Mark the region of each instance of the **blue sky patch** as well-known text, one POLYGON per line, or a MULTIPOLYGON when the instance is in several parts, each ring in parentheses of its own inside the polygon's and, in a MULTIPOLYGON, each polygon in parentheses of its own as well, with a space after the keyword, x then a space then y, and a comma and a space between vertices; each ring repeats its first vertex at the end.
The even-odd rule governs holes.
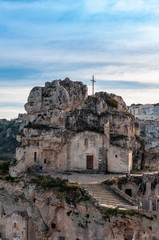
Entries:
MULTIPOLYGON (((145 0, 140 1, 114 0, 110 1, 100 0, 81 0, 77 1, 71 0, 61 0, 57 1, 53 0, 0 0, 0 86, 9 87, 9 85, 20 87, 39 85, 43 86, 46 81, 68 77, 76 81, 80 80, 90 85, 91 76, 94 74, 97 80, 96 85, 96 89, 114 89, 118 88, 123 94, 127 92, 129 93, 124 95, 125 101, 134 102, 134 95, 142 90, 140 102, 144 102, 147 97, 147 91, 151 88, 149 100, 155 101, 155 97, 159 95, 156 92, 159 88, 158 78, 159 74, 158 61, 159 63, 159 16, 158 12, 159 6, 159 1, 155 0, 151 1, 145 0), (133 96, 131 101, 130 90, 133 96)), ((5 105, 0 98, 0 107, 4 106, 9 108, 11 101, 13 109, 15 99, 13 95, 5 105)), ((24 99, 21 99, 21 105, 15 107, 19 110, 20 106, 24 105, 24 99)), ((135 97, 136 101, 140 99, 135 97)))

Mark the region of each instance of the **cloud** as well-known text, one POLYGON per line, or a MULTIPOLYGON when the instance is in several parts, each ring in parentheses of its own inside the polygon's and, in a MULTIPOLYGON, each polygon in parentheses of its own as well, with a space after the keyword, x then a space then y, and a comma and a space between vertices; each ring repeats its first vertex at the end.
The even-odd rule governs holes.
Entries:
POLYGON ((148 12, 153 11, 155 12, 158 5, 159 5, 158 1, 154 0, 149 1, 147 0, 140 0, 136 1, 132 0, 126 1, 128 0, 116 0, 118 1, 114 1, 114 4, 113 9, 115 10, 127 12, 133 11, 136 12, 148 12))
MULTIPOLYGON (((116 85, 120 88, 118 92, 125 94, 127 89, 132 90, 132 95, 137 92, 138 88, 150 89, 154 88, 154 83, 157 88, 159 72, 158 68, 159 50, 159 37, 158 24, 159 18, 158 11, 159 3, 155 0, 150 1, 142 0, 137 1, 115 0, 110 1, 104 0, 82 0, 76 1, 72 0, 66 1, 65 0, 53 1, 48 0, 26 1, 15 0, 13 5, 13 0, 0 0, 0 107, 2 103, 6 107, 15 102, 15 109, 25 103, 30 90, 33 86, 40 85, 44 85, 44 82, 59 78, 63 79, 68 76, 73 80, 80 80, 90 85, 89 81, 92 75, 95 74, 99 88, 103 89, 105 81, 107 79, 107 90, 112 88, 112 92, 116 85)), ((158 95, 152 92, 152 101, 158 95)), ((144 100, 144 92, 140 91, 144 100)))
POLYGON ((107 6, 108 2, 107 0, 85 0, 84 2, 87 12, 91 14, 99 13, 104 12, 107 6))
POLYGON ((0 107, 0 119, 4 119, 3 118, 10 120, 11 119, 17 118, 19 113, 25 113, 25 112, 24 108, 12 107, 0 107))
POLYGON ((101 88, 99 85, 97 88, 96 86, 96 91, 105 91, 111 93, 113 93, 117 95, 122 96, 123 100, 125 101, 127 105, 130 105, 134 103, 136 104, 140 103, 142 104, 153 103, 151 104, 159 102, 159 97, 158 99, 159 93, 159 88, 157 89, 134 89, 136 90, 132 89, 111 89, 113 90, 109 89, 109 91, 106 87, 101 88))
POLYGON ((26 102, 27 100, 27 98, 31 89, 28 87, 21 87, 15 86, 17 87, 0 87, 0 103, 7 103, 5 102, 13 104, 13 103, 17 104, 15 103, 22 103, 22 104, 26 102))
POLYGON ((10 119, 17 118, 19 113, 23 113, 25 112, 24 108, 24 104, 27 102, 27 98, 31 89, 30 87, 26 87, 10 86, 2 87, 1 82, 0 84, 0 119, 3 118, 10 119))
MULTIPOLYGON (((149 84, 143 84, 134 82, 108 81, 104 81, 100 80, 100 82, 96 77, 95 91, 105 91, 110 93, 114 93, 118 95, 122 96, 127 105, 131 105, 133 103, 144 103, 142 104, 151 103, 156 103, 159 95, 159 90, 158 86, 154 86, 154 88, 150 87, 153 85, 149 84)), ((8 87, 1 87, 0 85, 0 118, 5 118, 9 119, 11 118, 15 118, 19 115, 17 114, 25 112, 24 108, 24 104, 27 102, 27 98, 32 87, 33 86, 27 87, 8 87)), ((91 80, 85 79, 84 83, 88 85, 88 89, 90 95, 91 94, 92 88, 90 81, 91 80)), ((72 80, 81 80, 83 79, 76 78, 72 80)), ((44 86, 44 82, 43 84, 41 83, 42 84, 37 84, 44 86)), ((91 76, 89 76, 89 79, 91 79, 91 76)), ((52 80, 51 78, 50 81, 52 80)))

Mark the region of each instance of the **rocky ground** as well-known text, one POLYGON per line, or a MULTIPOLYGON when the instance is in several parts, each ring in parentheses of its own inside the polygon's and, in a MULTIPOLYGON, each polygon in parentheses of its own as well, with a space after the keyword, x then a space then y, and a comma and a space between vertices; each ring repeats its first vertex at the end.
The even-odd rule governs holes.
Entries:
POLYGON ((85 191, 81 189, 79 185, 58 179, 54 179, 49 177, 45 177, 28 171, 26 174, 18 178, 13 178, 6 176, 1 176, 0 185, 0 200, 1 222, 2 224, 15 213, 23 215, 24 211, 31 223, 30 232, 33 236, 29 239, 55 240, 62 236, 67 240, 115 240, 155 240, 159 239, 158 220, 158 216, 153 213, 145 213, 134 210, 129 210, 109 209, 100 207, 97 203, 87 195, 85 191))

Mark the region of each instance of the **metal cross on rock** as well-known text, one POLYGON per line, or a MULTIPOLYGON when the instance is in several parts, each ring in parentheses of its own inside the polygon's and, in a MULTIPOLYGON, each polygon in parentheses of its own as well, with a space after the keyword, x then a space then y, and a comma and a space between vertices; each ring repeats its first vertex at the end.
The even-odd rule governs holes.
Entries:
POLYGON ((96 81, 94 79, 94 74, 92 77, 92 81, 91 79, 92 83, 92 96, 94 96, 94 84, 96 81))

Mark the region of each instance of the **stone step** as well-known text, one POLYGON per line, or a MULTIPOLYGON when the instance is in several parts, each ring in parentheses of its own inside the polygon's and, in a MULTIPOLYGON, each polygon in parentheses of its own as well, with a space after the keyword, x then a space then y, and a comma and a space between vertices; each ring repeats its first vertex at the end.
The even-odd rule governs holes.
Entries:
POLYGON ((85 189, 99 204, 99 205, 109 207, 118 207, 122 209, 136 209, 136 206, 135 206, 116 193, 111 189, 107 186, 102 184, 81 184, 81 187, 85 189))

